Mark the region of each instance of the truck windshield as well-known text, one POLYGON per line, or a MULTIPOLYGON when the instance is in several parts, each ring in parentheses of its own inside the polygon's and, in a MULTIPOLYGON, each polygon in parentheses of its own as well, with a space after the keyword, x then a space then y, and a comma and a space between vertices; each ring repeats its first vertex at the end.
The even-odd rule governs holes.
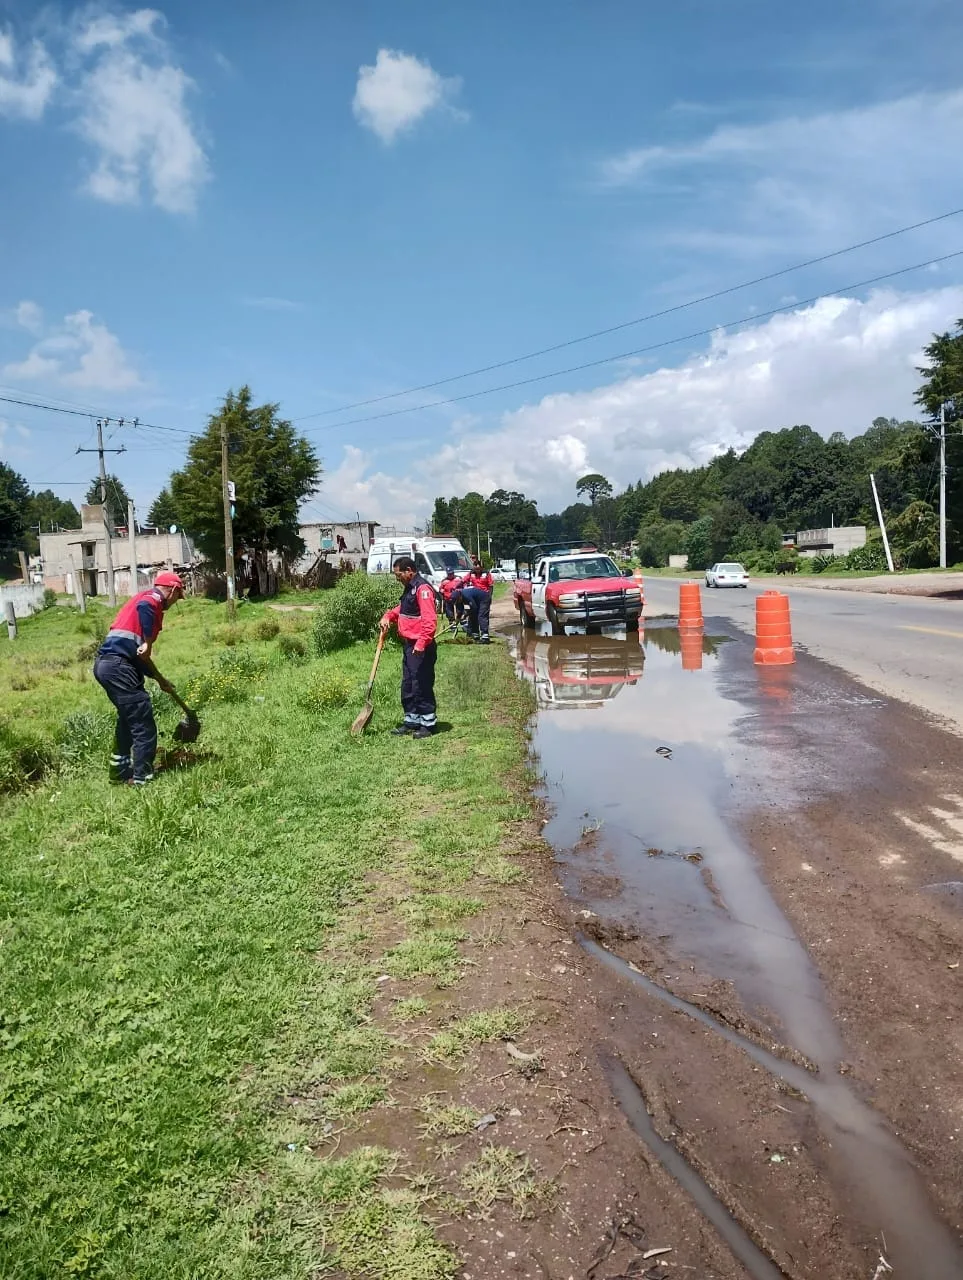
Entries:
POLYGON ((471 566, 466 553, 462 550, 435 550, 426 554, 433 571, 445 572, 450 568, 464 573, 469 571, 471 566))
POLYGON ((549 580, 553 582, 560 581, 579 580, 608 577, 620 577, 619 569, 608 556, 596 556, 594 557, 585 557, 574 560, 557 562, 550 565, 549 580))

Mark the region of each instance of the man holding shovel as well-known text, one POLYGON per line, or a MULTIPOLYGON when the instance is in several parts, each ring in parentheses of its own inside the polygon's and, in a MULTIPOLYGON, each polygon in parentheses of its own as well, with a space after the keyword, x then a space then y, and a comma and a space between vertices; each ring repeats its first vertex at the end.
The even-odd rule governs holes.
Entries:
POLYGON ((385 613, 381 620, 381 633, 386 634, 392 624, 396 624, 404 647, 401 692, 404 721, 391 732, 397 735, 410 735, 417 739, 429 738, 436 732, 436 705, 434 693, 434 677, 437 648, 435 641, 436 623, 436 598, 433 586, 418 573, 414 559, 401 555, 393 563, 393 574, 404 589, 399 605, 385 613))
POLYGON ((151 659, 152 646, 160 632, 165 611, 183 597, 183 582, 177 574, 165 571, 158 574, 152 587, 134 596, 122 606, 96 656, 93 673, 117 711, 114 750, 110 766, 110 782, 143 785, 153 780, 153 767, 157 744, 157 730, 150 699, 145 687, 145 675, 153 678, 163 690, 183 706, 172 685, 159 672, 151 659))

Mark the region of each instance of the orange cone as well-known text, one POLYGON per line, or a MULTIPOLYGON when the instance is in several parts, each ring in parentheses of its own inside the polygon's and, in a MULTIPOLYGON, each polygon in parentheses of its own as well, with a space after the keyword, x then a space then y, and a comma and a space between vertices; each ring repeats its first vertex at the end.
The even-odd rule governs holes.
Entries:
POLYGON ((702 669, 703 663, 703 639, 701 631, 692 628, 680 630, 680 643, 683 671, 698 671, 702 669))
POLYGON ((756 598, 756 644, 754 659, 755 664, 774 665, 786 665, 794 662, 788 595, 770 589, 756 598))
POLYGON ((698 583, 682 583, 680 587, 679 610, 679 627, 680 633, 685 630, 702 630, 704 623, 701 601, 701 591, 698 583))
POLYGON ((637 567, 634 571, 633 575, 634 585, 641 589, 643 586, 643 577, 641 569, 637 567))

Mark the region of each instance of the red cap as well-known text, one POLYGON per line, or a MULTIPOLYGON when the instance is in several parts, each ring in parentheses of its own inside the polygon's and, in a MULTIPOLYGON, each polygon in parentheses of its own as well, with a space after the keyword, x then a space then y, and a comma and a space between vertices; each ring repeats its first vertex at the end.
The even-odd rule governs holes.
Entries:
POLYGON ((178 588, 183 592, 184 586, 182 579, 175 573, 168 571, 163 571, 156 576, 153 585, 165 587, 178 588))

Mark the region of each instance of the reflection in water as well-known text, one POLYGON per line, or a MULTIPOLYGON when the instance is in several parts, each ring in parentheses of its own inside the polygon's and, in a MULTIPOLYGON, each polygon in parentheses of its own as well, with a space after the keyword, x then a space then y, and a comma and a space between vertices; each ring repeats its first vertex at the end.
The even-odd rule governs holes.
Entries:
POLYGON ((707 656, 716 656, 721 646, 731 638, 722 635, 713 636, 697 631, 681 634, 675 625, 660 625, 648 624, 645 633, 645 643, 647 647, 654 646, 665 653, 682 653, 686 643, 698 641, 700 652, 707 656))
MULTIPOLYGON (((771 1011, 782 1024, 786 1039, 819 1066, 823 1089, 810 1091, 822 1127, 874 1220, 886 1222, 894 1259, 920 1261, 912 1274, 932 1280, 950 1280, 962 1274, 958 1253, 932 1212, 908 1162, 884 1129, 836 1073, 845 1052, 817 970, 768 888, 753 854, 723 817, 738 769, 737 730, 761 747, 780 729, 766 757, 786 754, 780 727, 790 723, 802 693, 795 667, 763 668, 745 706, 722 689, 719 660, 711 663, 693 680, 689 664, 717 654, 724 637, 696 636, 699 646, 683 647, 676 628, 650 626, 645 632, 645 662, 635 638, 578 635, 561 638, 523 634, 516 652, 521 673, 534 682, 540 709, 569 707, 569 716, 539 716, 534 739, 553 813, 544 835, 554 845, 565 889, 602 918, 670 941, 676 956, 717 977, 732 981, 749 1006, 771 1011), (592 890, 602 882, 618 886, 618 894, 592 890), (656 749, 669 746, 671 759, 656 749)), ((751 648, 732 647, 750 665, 751 648)))
POLYGON ((607 635, 574 635, 556 637, 525 630, 521 635, 518 651, 519 673, 534 684, 539 709, 584 709, 600 707, 619 694, 625 685, 634 685, 642 678, 644 667, 644 654, 638 635, 631 632, 624 638, 607 635))

